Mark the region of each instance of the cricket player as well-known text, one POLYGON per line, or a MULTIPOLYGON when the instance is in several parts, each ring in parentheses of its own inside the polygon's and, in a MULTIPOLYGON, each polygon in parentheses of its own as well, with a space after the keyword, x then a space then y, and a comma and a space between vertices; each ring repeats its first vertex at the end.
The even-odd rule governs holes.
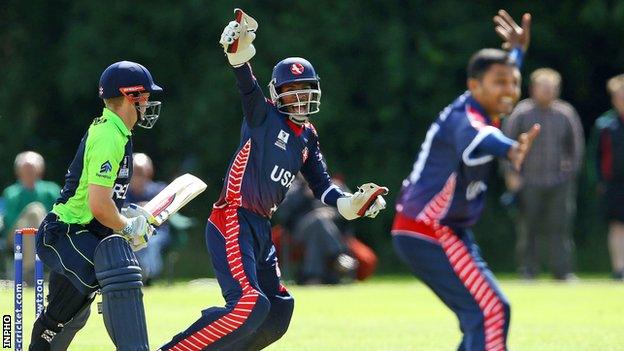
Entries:
POLYGON ((530 14, 523 15, 522 28, 502 9, 495 18, 496 31, 505 41, 504 47, 508 47, 512 52, 496 49, 484 49, 473 55, 468 64, 468 90, 442 111, 429 128, 411 173, 404 181, 396 205, 396 214, 392 228, 393 244, 398 255, 411 269, 458 317, 463 338, 457 350, 464 351, 505 350, 510 318, 509 303, 500 290, 493 275, 482 258, 470 228, 480 217, 484 206, 487 176, 491 173, 494 157, 506 157, 519 169, 540 127, 535 124, 531 130, 514 141, 504 136, 499 129, 493 126, 493 120, 510 113, 520 95, 520 66, 524 52, 528 48, 530 33, 530 14))
POLYGON ((149 213, 138 207, 123 214, 120 213, 132 173, 132 131, 135 125, 150 129, 159 117, 161 101, 148 101, 151 94, 161 92, 162 88, 155 84, 149 71, 137 62, 121 61, 111 65, 100 75, 99 94, 105 105, 101 116, 94 119, 80 143, 75 157, 69 167, 60 197, 40 226, 36 239, 37 251, 42 260, 51 269, 47 308, 34 323, 29 350, 33 351, 48 350, 66 350, 77 332, 87 321, 90 305, 98 289, 102 294, 104 324, 117 350, 149 350, 141 287, 141 271, 133 251, 144 247, 153 230, 148 221, 149 213))
POLYGON ((281 283, 275 248, 271 240, 269 219, 278 207, 298 173, 302 173, 316 197, 327 205, 336 206, 341 214, 349 220, 364 216, 373 217, 386 206, 382 195, 387 193, 387 189, 371 183, 363 184, 354 195, 344 193, 331 183, 319 145, 317 133, 309 120, 311 115, 319 111, 321 92, 318 77, 311 63, 302 58, 294 57, 283 59, 274 67, 269 85, 271 100, 266 99, 248 61, 255 55, 255 49, 252 44, 258 24, 254 19, 236 9, 237 21, 232 21, 225 27, 220 41, 232 66, 243 105, 244 118, 242 124, 240 144, 228 168, 220 198, 215 204, 207 224, 206 239, 215 272, 226 302, 225 307, 211 307, 201 312, 202 316, 185 331, 173 337, 161 350, 259 350, 276 341, 287 331, 293 311, 295 301, 281 283))

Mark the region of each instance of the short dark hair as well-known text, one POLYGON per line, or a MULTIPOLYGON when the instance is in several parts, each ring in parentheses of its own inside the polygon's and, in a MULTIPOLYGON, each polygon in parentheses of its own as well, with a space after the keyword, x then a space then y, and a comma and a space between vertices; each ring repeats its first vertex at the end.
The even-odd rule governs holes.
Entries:
POLYGON ((467 68, 467 74, 469 78, 481 79, 491 66, 495 64, 512 65, 514 64, 510 58, 508 52, 504 50, 491 48, 487 48, 477 51, 470 59, 467 68))

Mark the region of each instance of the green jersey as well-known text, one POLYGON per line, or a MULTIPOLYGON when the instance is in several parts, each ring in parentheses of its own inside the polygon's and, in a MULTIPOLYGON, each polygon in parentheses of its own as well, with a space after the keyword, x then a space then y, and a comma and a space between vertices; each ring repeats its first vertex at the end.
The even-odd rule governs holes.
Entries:
POLYGON ((102 116, 95 118, 81 141, 76 154, 69 168, 65 178, 65 184, 52 210, 62 222, 87 226, 89 230, 105 235, 111 234, 111 230, 100 223, 95 219, 88 205, 88 185, 93 184, 113 188, 113 199, 118 209, 122 208, 132 173, 132 144, 131 133, 118 115, 105 107, 102 116))

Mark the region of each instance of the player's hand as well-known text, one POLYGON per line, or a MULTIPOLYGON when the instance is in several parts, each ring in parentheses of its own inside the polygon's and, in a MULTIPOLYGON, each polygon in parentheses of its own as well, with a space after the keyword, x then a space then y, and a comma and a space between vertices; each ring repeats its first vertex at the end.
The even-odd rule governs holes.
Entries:
POLYGON ((507 155, 513 166, 516 171, 520 171, 522 165, 530 149, 535 138, 539 135, 540 131, 540 124, 534 124, 531 129, 527 132, 523 133, 518 137, 517 144, 511 147, 507 155))
POLYGON ((130 218, 126 218, 126 225, 122 230, 121 228, 120 234, 126 238, 132 247, 133 251, 137 251, 147 246, 147 243, 154 232, 154 227, 148 223, 147 217, 140 215, 139 216, 130 218))
POLYGON ((128 206, 121 209, 121 214, 126 217, 128 218, 132 218, 140 216, 144 216, 147 220, 150 223, 154 223, 155 220, 152 214, 148 211, 139 205, 137 204, 132 203, 128 205, 128 206))
POLYGON ((516 47, 520 48, 526 53, 530 43, 530 38, 531 16, 529 13, 525 13, 522 18, 522 26, 520 27, 506 11, 501 9, 493 18, 495 25, 495 31, 505 42, 501 45, 505 49, 510 50, 516 47))
POLYGON ((519 173, 518 173, 514 171, 508 171, 505 175, 505 183, 508 190, 515 193, 519 191, 522 186, 522 182, 523 182, 522 178, 519 173))
MULTIPOLYGON (((128 241, 130 245, 132 250, 135 252, 143 249, 147 247, 149 239, 150 239, 152 235, 151 234, 147 236, 137 237, 136 237, 128 241)), ((155 234, 155 231, 151 232, 155 234)))
POLYGON ((223 47, 231 66, 238 67, 249 61, 255 55, 256 51, 252 43, 255 38, 255 32, 258 27, 257 21, 245 13, 240 9, 235 9, 234 12, 236 17, 236 21, 231 21, 224 29, 220 39, 220 43, 223 47))
POLYGON ((345 219, 350 220, 365 216, 373 218, 377 216, 378 213, 385 208, 386 204, 385 200, 382 195, 386 195, 388 192, 388 188, 379 186, 373 183, 366 183, 359 187, 357 192, 354 194, 347 194, 347 196, 342 197, 337 200, 337 207, 339 212, 345 219))

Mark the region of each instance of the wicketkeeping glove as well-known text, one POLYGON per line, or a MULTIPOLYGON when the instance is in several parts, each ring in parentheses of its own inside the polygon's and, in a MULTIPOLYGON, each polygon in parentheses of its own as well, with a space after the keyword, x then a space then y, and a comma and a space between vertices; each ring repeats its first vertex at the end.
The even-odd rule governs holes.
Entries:
POLYGON ((126 218, 126 226, 118 233, 126 238, 132 247, 133 251, 137 251, 147 246, 147 243, 154 232, 154 227, 148 223, 147 217, 140 215, 132 218, 126 218))
POLYGON ((256 51, 252 43, 255 38, 255 32, 258 27, 257 21, 245 13, 240 9, 235 9, 234 12, 236 17, 236 21, 231 21, 224 29, 220 39, 220 43, 223 47, 231 66, 238 67, 249 61, 255 55, 256 51))
POLYGON ((386 207, 386 202, 382 195, 386 195, 388 192, 388 188, 379 186, 373 183, 366 183, 359 187, 357 192, 352 195, 350 194, 337 200, 337 207, 340 214, 348 220, 350 220, 364 216, 372 218, 376 217, 378 213, 386 207))

